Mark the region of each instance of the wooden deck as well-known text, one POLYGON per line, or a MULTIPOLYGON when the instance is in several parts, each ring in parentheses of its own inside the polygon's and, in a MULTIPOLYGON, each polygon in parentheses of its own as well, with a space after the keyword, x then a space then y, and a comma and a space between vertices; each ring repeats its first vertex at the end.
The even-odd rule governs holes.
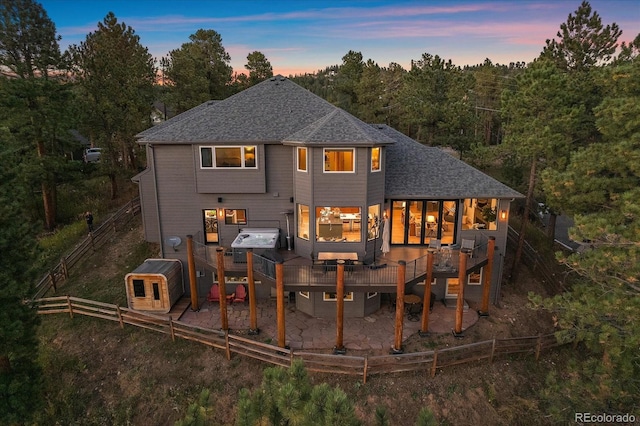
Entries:
MULTIPOLYGON (((390 252, 376 258, 375 263, 368 265, 359 264, 345 266, 344 284, 345 291, 364 292, 394 292, 397 285, 398 270, 400 261, 406 262, 405 280, 408 287, 426 279, 427 247, 393 247, 390 252)), ((282 260, 284 268, 284 285, 286 291, 332 291, 336 288, 336 265, 315 264, 311 259, 296 255, 293 251, 279 250, 264 256, 254 255, 254 272, 260 280, 275 284, 275 263, 282 260)), ((433 278, 458 277, 459 250, 446 250, 444 255, 436 255, 433 273, 433 278)), ((194 254, 196 263, 217 273, 217 247, 198 245, 194 254)), ((247 276, 247 263, 235 262, 230 250, 223 255, 225 275, 232 276, 247 276)), ((487 264, 487 255, 476 250, 473 256, 468 259, 466 275, 487 264)))

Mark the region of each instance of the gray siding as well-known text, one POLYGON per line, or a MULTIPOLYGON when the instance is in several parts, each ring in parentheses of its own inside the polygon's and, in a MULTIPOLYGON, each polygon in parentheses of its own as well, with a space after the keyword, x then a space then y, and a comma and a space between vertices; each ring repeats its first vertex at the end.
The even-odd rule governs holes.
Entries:
MULTIPOLYGON (((160 239, 159 234, 157 210, 157 206, 155 197, 154 178, 151 168, 148 168, 138 176, 138 181, 141 211, 143 219, 144 237, 146 241, 154 243, 159 243, 160 239)), ((148 155, 149 162, 151 162, 148 155)))
MULTIPOLYGON (((249 194, 266 192, 265 164, 269 164, 269 160, 265 160, 265 145, 257 145, 257 151, 258 169, 252 169, 233 168, 229 169, 202 169, 200 166, 200 145, 193 145, 193 158, 190 162, 193 166, 196 176, 198 193, 218 194, 237 193, 245 193, 249 194)), ((253 145, 249 143, 245 145, 253 145)))

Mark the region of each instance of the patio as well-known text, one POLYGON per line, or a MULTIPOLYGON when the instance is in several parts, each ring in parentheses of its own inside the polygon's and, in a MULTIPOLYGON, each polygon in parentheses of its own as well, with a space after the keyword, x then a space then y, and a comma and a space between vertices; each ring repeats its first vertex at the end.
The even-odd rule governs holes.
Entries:
MULTIPOLYGON (((362 318, 349 318, 344 321, 344 346, 348 351, 365 351, 373 353, 388 353, 394 342, 395 310, 386 302, 380 309, 373 314, 362 318)), ((336 318, 315 318, 295 309, 295 304, 288 304, 285 313, 285 328, 286 344, 293 350, 331 350, 336 344, 336 318)), ((257 313, 259 334, 252 337, 263 342, 277 342, 277 324, 276 299, 272 298, 257 301, 257 313)), ((180 321, 211 329, 221 329, 221 316, 218 304, 201 300, 199 312, 193 311, 189 306, 180 317, 180 321)), ((434 334, 449 333, 453 332, 455 321, 455 309, 447 308, 440 302, 436 302, 434 308, 429 317, 429 332, 434 334)), ((248 335, 250 330, 249 305, 245 304, 232 304, 227 306, 228 325, 233 334, 248 335)), ((403 341, 420 331, 420 322, 410 320, 405 312, 403 327, 403 341)), ((464 313, 463 332, 478 321, 478 314, 471 309, 464 313)))

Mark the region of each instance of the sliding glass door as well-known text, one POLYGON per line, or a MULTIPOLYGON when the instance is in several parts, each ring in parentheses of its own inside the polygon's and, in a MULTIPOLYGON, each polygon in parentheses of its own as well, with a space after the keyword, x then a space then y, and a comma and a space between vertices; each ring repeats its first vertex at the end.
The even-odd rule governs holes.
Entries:
POLYGON ((439 239, 444 244, 453 244, 455 240, 457 219, 457 201, 433 200, 393 200, 391 207, 391 243, 407 245, 428 245, 431 239, 439 239))

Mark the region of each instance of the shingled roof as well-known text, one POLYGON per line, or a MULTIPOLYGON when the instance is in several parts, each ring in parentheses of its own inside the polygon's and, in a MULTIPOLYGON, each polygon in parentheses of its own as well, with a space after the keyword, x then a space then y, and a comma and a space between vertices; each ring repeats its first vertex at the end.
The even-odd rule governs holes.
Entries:
POLYGON ((424 199, 503 198, 523 198, 523 195, 462 161, 457 159, 437 148, 425 146, 390 127, 385 125, 372 125, 378 130, 394 140, 394 144, 390 145, 386 150, 385 183, 385 197, 399 199, 424 199))
POLYGON ((257 143, 277 143, 285 141, 300 143, 331 143, 355 145, 387 144, 392 142, 385 136, 372 130, 368 125, 307 90, 279 75, 262 82, 222 101, 205 103, 162 124, 138 134, 140 143, 185 143, 212 143, 227 144, 252 142, 257 143))
POLYGON ((326 145, 329 141, 332 145, 367 146, 394 143, 388 137, 369 125, 341 109, 337 108, 336 109, 307 127, 284 139, 285 144, 290 143, 299 143, 307 145, 326 145))
POLYGON ((365 146, 386 145, 386 167, 385 198, 435 199, 490 198, 522 198, 521 194, 478 170, 436 148, 425 146, 386 125, 369 125, 282 76, 278 75, 262 82, 222 101, 208 101, 165 122, 137 134, 140 143, 175 144, 214 143, 218 144, 257 143, 276 143, 325 146, 365 146))

